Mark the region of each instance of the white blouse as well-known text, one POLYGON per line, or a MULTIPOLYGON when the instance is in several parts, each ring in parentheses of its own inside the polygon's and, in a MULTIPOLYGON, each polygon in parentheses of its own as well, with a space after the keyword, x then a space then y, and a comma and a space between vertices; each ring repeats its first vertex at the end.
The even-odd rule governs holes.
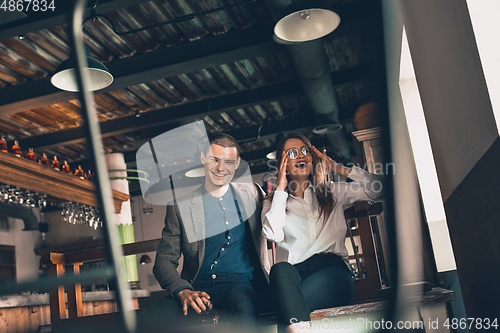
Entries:
POLYGON ((339 254, 348 264, 348 254, 345 244, 345 240, 347 229, 344 214, 344 210, 348 208, 356 201, 374 200, 383 198, 383 176, 375 175, 358 167, 353 167, 348 177, 355 182, 329 182, 326 187, 327 197, 332 196, 336 203, 325 224, 323 218, 319 219, 318 203, 314 193, 316 189, 310 184, 304 193, 304 198, 296 197, 283 191, 275 191, 272 202, 268 200, 264 201, 262 213, 263 235, 268 239, 277 243, 276 249, 277 262, 287 261, 293 265, 304 261, 317 253, 328 252, 339 254), (288 208, 288 215, 284 212, 288 208))

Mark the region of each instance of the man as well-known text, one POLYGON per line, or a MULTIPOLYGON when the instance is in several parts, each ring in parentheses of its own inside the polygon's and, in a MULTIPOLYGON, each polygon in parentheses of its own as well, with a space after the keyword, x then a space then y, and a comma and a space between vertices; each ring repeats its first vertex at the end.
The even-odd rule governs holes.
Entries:
POLYGON ((204 167, 205 177, 204 184, 191 194, 183 196, 168 205, 162 237, 157 253, 153 273, 161 286, 172 295, 163 300, 164 315, 171 315, 175 317, 192 316, 210 310, 214 305, 221 313, 221 321, 225 313, 232 322, 243 323, 251 327, 255 325, 256 292, 251 282, 261 277, 267 283, 270 266, 267 257, 267 244, 261 233, 259 191, 263 191, 251 183, 231 182, 240 163, 239 146, 234 138, 226 134, 217 134, 209 139, 209 143, 201 155, 201 161, 204 167), (184 258, 182 272, 178 274, 177 269, 182 252, 184 258))

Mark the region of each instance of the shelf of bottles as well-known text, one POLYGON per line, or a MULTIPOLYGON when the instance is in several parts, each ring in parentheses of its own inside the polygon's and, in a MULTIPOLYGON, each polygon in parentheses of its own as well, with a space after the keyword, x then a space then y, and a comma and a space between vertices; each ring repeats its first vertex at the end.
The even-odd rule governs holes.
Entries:
MULTIPOLYGON (((0 151, 0 182, 3 198, 7 198, 7 202, 12 203, 26 205, 29 201, 29 206, 34 207, 46 204, 47 201, 53 202, 62 206, 63 212, 68 211, 68 218, 75 211, 80 211, 83 206, 83 213, 88 212, 87 216, 93 216, 97 221, 97 214, 90 214, 90 212, 95 213, 96 210, 92 208, 98 206, 98 199, 96 193, 96 186, 92 181, 85 179, 83 174, 79 177, 51 167, 17 155, 12 153, 0 151), (71 209, 66 210, 64 206, 65 202, 70 202, 75 209, 71 209)), ((122 202, 129 200, 129 195, 112 189, 115 211, 120 213, 122 202)), ((75 219, 75 223, 83 221, 81 219, 75 219)))

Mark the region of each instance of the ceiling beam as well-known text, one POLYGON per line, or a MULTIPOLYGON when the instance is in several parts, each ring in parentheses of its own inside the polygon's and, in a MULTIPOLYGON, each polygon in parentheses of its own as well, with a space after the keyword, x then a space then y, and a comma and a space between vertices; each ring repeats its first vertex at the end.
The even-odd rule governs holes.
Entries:
MULTIPOLYGON (((220 35, 207 37, 200 40, 188 42, 123 59, 119 59, 106 63, 108 68, 115 78, 113 84, 97 93, 121 89, 129 86, 175 76, 242 60, 275 52, 286 48, 272 41, 272 34, 273 26, 270 22, 245 29, 233 31, 220 35)), ((28 110, 78 98, 78 94, 59 90, 50 83, 50 78, 45 78, 13 86, 9 86, 2 89, 2 99, 0 103, 0 117, 28 110)), ((360 30, 360 22, 344 23, 327 38, 336 38, 346 35, 350 32, 360 30)), ((144 1, 134 0, 139 3, 144 1)))
MULTIPOLYGON (((224 132, 236 138, 240 144, 249 143, 248 140, 255 139, 252 143, 257 143, 266 140, 274 140, 279 131, 277 126, 270 124, 263 126, 260 137, 256 139, 260 125, 256 125, 245 128, 240 128, 224 132)), ((298 116, 298 119, 292 118, 288 118, 278 121, 280 128, 282 132, 288 132, 311 133, 312 131, 317 125, 314 121, 314 117, 310 115, 298 116)), ((150 139, 162 134, 170 130, 178 127, 185 123, 185 122, 156 127, 136 132, 133 134, 138 138, 134 143, 134 147, 140 147, 150 139)), ((355 108, 349 106, 340 110, 340 114, 342 114, 341 123, 351 121, 354 114, 355 108)), ((130 153, 135 155, 135 150, 126 153, 130 153)))
MULTIPOLYGON (((286 99, 298 94, 303 91, 298 81, 293 80, 288 82, 222 96, 217 97, 221 104, 214 100, 199 101, 199 105, 192 104, 196 109, 192 115, 180 105, 178 111, 174 113, 169 108, 162 112, 163 118, 164 116, 171 125, 159 124, 156 116, 150 121, 145 121, 141 130, 135 133, 142 139, 152 138, 169 130, 177 127, 183 124, 199 120, 204 116, 230 111, 262 103, 286 99), (208 105, 210 105, 210 111, 208 111, 208 105), (175 116, 175 119, 168 118, 175 116)), ((359 66, 348 69, 331 73, 332 79, 334 86, 371 78, 373 74, 373 66, 359 66)), ((340 107, 339 114, 340 118, 347 118, 351 119, 355 110, 352 106, 340 107)), ((123 123, 109 126, 115 130, 117 125, 122 129, 130 128, 128 124, 123 123)), ((128 122, 133 123, 137 118, 130 116, 128 122)), ((240 136, 240 130, 236 130, 234 137, 240 136)), ((143 114, 146 115, 155 111, 151 111, 143 114)), ((256 136, 257 129, 253 130, 256 136)))
MULTIPOLYGON (((260 125, 249 126, 249 127, 236 129, 224 132, 232 136, 241 144, 250 140, 253 144, 265 140, 274 140, 280 129, 282 133, 290 132, 309 133, 316 126, 315 123, 314 117, 306 114, 291 118, 287 118, 283 120, 274 122, 279 126, 274 125, 270 123, 263 126, 261 130, 261 137, 257 139, 257 135, 260 125)), ((134 163, 137 150, 124 153, 126 164, 134 163)), ((165 132, 158 133, 158 135, 164 133, 165 132)), ((79 164, 84 163, 82 160, 79 164)), ((255 159, 252 155, 252 160, 255 159)))
MULTIPOLYGON (((154 128, 159 129, 160 134, 178 126, 182 123, 194 121, 206 116, 248 107, 257 104, 287 99, 302 93, 302 89, 298 80, 294 80, 277 84, 220 96, 152 111, 141 113, 140 118, 133 115, 106 121, 100 123, 102 136, 106 137, 139 131, 144 131, 145 136, 158 132, 154 128), (173 126, 165 126, 170 124, 173 126)), ((56 146, 72 144, 87 139, 84 126, 73 128, 17 140, 22 146, 33 148, 48 148, 56 146)))
MULTIPOLYGON (((303 93, 299 80, 294 80, 286 82, 219 96, 207 99, 142 113, 140 117, 133 115, 103 122, 100 123, 102 137, 106 137, 140 131, 139 136, 143 139, 154 137, 178 126, 182 123, 186 123, 201 119, 202 117, 252 106, 257 104, 287 99, 303 93)), ((71 144, 85 140, 86 136, 84 126, 73 128, 17 140, 22 147, 39 148, 47 148, 71 144)), ((334 86, 369 78, 372 72, 372 66, 359 66, 348 69, 331 73, 334 86)), ((341 119, 343 110, 340 111, 341 119)))
POLYGON ((281 131, 282 133, 299 131, 303 133, 312 130, 315 126, 315 119, 310 113, 292 118, 287 118, 283 120, 274 122, 279 126, 277 126, 272 123, 265 124, 261 129, 260 136, 257 140, 257 135, 260 125, 257 125, 224 132, 233 137, 241 144, 251 139, 256 139, 254 142, 265 140, 274 140, 277 134, 281 131))
MULTIPOLYGON (((0 25, 0 40, 2 40, 49 28, 69 22, 70 16, 67 14, 71 11, 73 2, 61 1, 56 0, 54 13, 50 11, 40 12, 29 12, 26 19, 19 20, 2 25, 0 25)), ((151 1, 152 0, 101 0, 97 6, 98 13, 102 14, 139 4, 151 1)), ((94 1, 88 1, 88 5, 86 13, 84 13, 84 17, 91 15, 89 10, 94 3, 94 1)))
MULTIPOLYGON (((224 132, 236 138, 240 145, 246 143, 250 143, 249 140, 253 143, 258 143, 265 140, 275 140, 276 136, 279 132, 277 126, 269 124, 264 126, 261 132, 261 136, 257 138, 258 129, 261 125, 257 125, 224 132)), ((307 115, 303 115, 296 118, 288 118, 278 122, 281 131, 286 133, 287 132, 310 133, 316 126, 312 118, 307 115)), ((134 142, 135 147, 140 147, 150 139, 166 132, 171 128, 152 132, 148 131, 148 137, 144 139, 144 138, 134 142)), ((126 163, 134 163, 137 150, 132 150, 130 151, 124 152, 126 163)), ((76 165, 83 163, 82 161, 72 163, 76 165)), ((255 158, 251 157, 253 161, 255 158)))
MULTIPOLYGON (((188 73, 195 72, 200 70, 276 52, 284 47, 272 41, 272 23, 254 25, 249 28, 238 30, 215 36, 210 36, 196 41, 186 42, 170 47, 109 62, 105 64, 114 76, 113 84, 97 93, 102 93, 144 83, 188 73)), ((28 110, 78 98, 78 94, 59 90, 50 83, 50 78, 45 78, 13 86, 9 86, 2 89, 2 100, 0 104, 0 117, 28 110)))
MULTIPOLYGON (((310 133, 315 126, 314 119, 308 115, 303 115, 297 117, 285 119, 286 120, 276 121, 283 133, 289 132, 310 133)), ((255 139, 260 125, 256 125, 245 128, 226 132, 228 134, 236 138, 240 142, 255 139)), ((278 127, 270 124, 263 127, 261 133, 261 137, 251 142, 257 143, 263 140, 274 140, 278 131, 278 127)), ((137 150, 132 151, 123 152, 125 161, 129 169, 133 169, 137 167, 136 162, 136 156, 137 150)), ((70 167, 74 168, 80 164, 84 170, 86 170, 93 168, 93 163, 88 159, 70 163, 70 167)), ((252 152, 246 152, 241 154, 250 160, 245 159, 248 163, 259 158, 252 152), (243 154, 250 154, 247 156, 243 154)), ((145 143, 145 140, 140 140, 145 143)), ((263 153, 266 150, 262 150, 263 153)))

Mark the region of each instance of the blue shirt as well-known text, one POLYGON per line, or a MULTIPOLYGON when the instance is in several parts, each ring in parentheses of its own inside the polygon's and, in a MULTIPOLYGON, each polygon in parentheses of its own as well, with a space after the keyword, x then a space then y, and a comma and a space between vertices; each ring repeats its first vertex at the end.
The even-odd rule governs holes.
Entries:
POLYGON ((205 246, 204 259, 193 285, 209 280, 232 279, 238 276, 243 276, 250 280, 252 279, 253 266, 251 265, 250 250, 251 235, 248 223, 244 223, 239 208, 231 186, 228 190, 221 198, 212 196, 203 189, 203 202, 205 222, 205 246))

